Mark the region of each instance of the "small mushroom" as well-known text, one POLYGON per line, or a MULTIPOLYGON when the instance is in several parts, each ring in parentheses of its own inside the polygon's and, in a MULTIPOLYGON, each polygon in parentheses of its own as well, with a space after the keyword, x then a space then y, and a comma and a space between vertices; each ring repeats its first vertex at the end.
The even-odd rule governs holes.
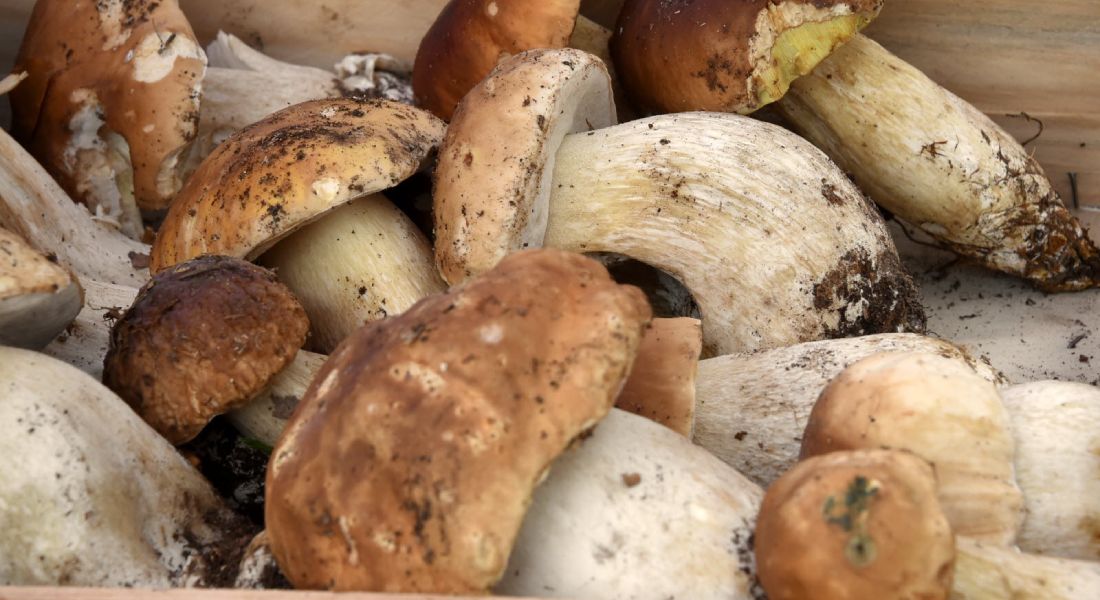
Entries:
POLYGON ((404 311, 419 299, 446 288, 435 271, 429 243, 408 219, 379 194, 416 173, 431 157, 443 134, 443 123, 422 110, 393 102, 344 99, 305 102, 278 112, 230 137, 205 159, 180 192, 159 231, 150 256, 153 272, 202 254, 218 254, 259 261, 278 272, 303 303, 313 326, 313 344, 318 351, 327 352, 364 322, 404 311))
POLYGON ((844 370, 858 361, 879 353, 915 351, 938 354, 974 371, 984 379, 998 385, 1004 383, 1003 378, 987 365, 948 342, 914 334, 881 334, 861 337, 810 342, 751 354, 733 354, 700 361, 697 378, 694 441, 710 451, 760 485, 767 486, 797 462, 806 425, 815 403, 828 384, 844 370))
POLYGON ((1025 551, 1042 555, 1076 559, 1100 560, 1100 482, 1096 475, 1100 470, 1100 389, 1094 386, 1070 382, 1044 381, 1008 387, 1001 394, 1010 419, 1016 442, 1015 477, 1024 494, 1026 515, 1016 543, 1025 551))
POLYGON ((413 70, 413 87, 418 104, 445 120, 450 120, 461 99, 491 72, 504 59, 527 50, 573 47, 606 57, 610 32, 579 14, 580 0, 451 0, 421 40, 413 70))
POLYGON ((16 346, 36 350, 44 347, 68 326, 80 311, 83 303, 82 292, 79 283, 71 273, 29 247, 16 235, 0 227, 0 345, 16 346))
POLYGON ((651 419, 690 439, 693 435, 696 405, 696 376, 702 345, 702 330, 699 320, 688 318, 654 319, 647 328, 630 374, 616 401, 617 408, 651 419))
POLYGON ((296 587, 399 592, 484 593, 501 577, 533 491, 553 460, 608 413, 632 363, 651 312, 640 290, 616 284, 597 261, 551 249, 517 253, 483 275, 447 293, 426 298, 405 313, 361 328, 341 345, 318 374, 272 454, 267 476, 265 517, 272 548, 281 568, 296 587))
POLYGON ((877 15, 884 0, 799 0, 784 2, 765 0, 628 0, 621 8, 611 43, 611 54, 630 98, 640 110, 659 113, 705 110, 748 114, 783 97, 793 80, 809 72, 836 47, 851 38, 877 15))
POLYGON ((730 467, 673 432, 641 417, 614 408, 583 443, 575 445, 555 461, 546 480, 536 489, 503 578, 494 588, 494 593, 521 596, 604 599, 627 598, 651 599, 688 598, 695 600, 750 600, 762 598, 753 558, 753 528, 763 491, 730 467))
POLYGON ((299 302, 271 273, 242 260, 215 256, 204 256, 175 266, 154 276, 112 330, 110 347, 104 362, 104 383, 122 397, 144 420, 171 442, 178 445, 194 438, 213 417, 245 404, 265 388, 273 376, 289 364, 305 340, 309 323, 299 302))
POLYGON ((52 358, 28 351, 0 346, 0 478, 0 585, 156 587, 179 586, 225 586, 232 583, 239 557, 252 533, 242 519, 230 511, 198 472, 112 392, 87 375, 52 358))
POLYGON ((769 487, 762 503, 755 531, 755 555, 761 584, 771 600, 814 600, 892 598, 946 599, 951 589, 956 555, 954 536, 936 494, 936 476, 931 465, 911 454, 894 450, 842 451, 812 458, 800 463, 769 487))
POLYGON ((11 92, 14 133, 73 197, 85 203, 98 218, 115 223, 130 237, 139 238, 144 230, 139 209, 153 213, 165 209, 181 183, 180 156, 195 135, 205 57, 176 1, 136 2, 117 0, 75 3, 56 0, 36 2, 16 62, 15 71, 27 71, 29 78, 11 92))
POLYGON ((913 282, 902 267, 880 214, 826 157, 800 138, 775 126, 733 114, 703 113, 659 116, 606 128, 615 118, 607 75, 598 59, 578 50, 530 51, 508 59, 465 97, 448 129, 434 176, 436 259, 443 277, 452 284, 488 268, 510 251, 543 245, 579 252, 612 252, 642 261, 679 279, 693 294, 702 314, 705 354, 712 355, 758 350, 824 338, 924 329, 924 317, 913 282))
POLYGON ((956 534, 1007 545, 1014 542, 1024 518, 1023 496, 1014 476, 1015 445, 1005 408, 995 387, 962 363, 934 354, 911 352, 878 354, 862 360, 847 368, 827 386, 812 410, 803 438, 801 456, 805 458, 842 450, 888 448, 909 450, 935 465, 938 482, 938 496, 956 534))

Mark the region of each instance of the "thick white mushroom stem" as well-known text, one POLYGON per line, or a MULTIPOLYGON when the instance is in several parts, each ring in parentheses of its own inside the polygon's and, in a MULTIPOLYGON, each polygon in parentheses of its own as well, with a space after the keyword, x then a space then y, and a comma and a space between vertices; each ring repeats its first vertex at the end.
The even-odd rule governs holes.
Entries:
POLYGON ((676 276, 693 294, 702 314, 705 353, 711 355, 759 350, 825 338, 923 329, 924 319, 913 282, 904 271, 880 215, 837 167, 807 142, 778 127, 736 115, 713 113, 685 113, 648 118, 609 128, 566 136, 556 154, 545 245, 580 252, 612 252, 629 256, 676 276))
POLYGON ((1060 559, 1023 553, 1013 548, 1003 548, 959 536, 956 540, 957 555, 954 586, 950 598, 955 600, 1075 600, 1100 597, 1100 562, 1060 559))
POLYGON ((148 255, 148 246, 125 237, 116 229, 98 224, 86 208, 73 202, 45 170, 6 132, 0 130, 0 225, 18 234, 33 247, 70 268, 83 280, 95 280, 139 287, 148 277, 145 267, 135 267, 132 257, 148 255))
POLYGON ((1084 384, 1054 381, 1042 381, 1010 387, 1002 391, 1002 398, 1009 415, 1017 446, 1015 463, 1017 480, 1024 493, 1026 515, 1016 543, 1026 552, 1073 559, 1100 560, 1100 456, 1100 388, 1084 384))
MULTIPOLYGON (((102 379, 103 364, 110 342, 110 331, 114 321, 134 302, 138 289, 88 280, 82 283, 85 294, 85 305, 68 330, 46 347, 43 352, 88 374, 98 381, 102 379)), ((276 442, 285 422, 308 386, 314 374, 325 360, 326 356, 301 350, 292 362, 272 379, 267 388, 250 403, 229 413, 228 418, 240 432, 271 446, 276 442)))
POLYGON ((313 348, 324 353, 331 352, 344 338, 367 322, 403 312, 423 298, 446 290, 446 286, 436 271, 430 244, 409 218, 380 193, 352 201, 333 210, 323 218, 295 232, 260 257, 260 263, 276 271, 279 277, 298 297, 310 318, 313 348))
POLYGON ((959 254, 977 260, 989 268, 1020 276, 1046 291, 1071 291, 1096 286, 1100 277, 1100 252, 1064 205, 1035 159, 1015 140, 988 117, 870 39, 859 34, 820 64, 811 74, 794 81, 788 94, 775 106, 797 129, 853 176, 859 185, 877 202, 904 221, 917 226, 959 254))
POLYGON ((996 384, 1003 383, 1003 378, 985 363, 977 360, 949 342, 914 334, 882 334, 862 337, 812 342, 751 354, 728 355, 700 361, 697 378, 694 441, 710 451, 760 485, 768 486, 798 462, 802 437, 813 406, 830 381, 851 365, 874 354, 896 351, 920 351, 941 355, 968 366, 985 379, 996 384))
POLYGON ((66 585, 148 587, 226 585, 232 582, 233 565, 250 538, 245 522, 227 509, 212 488, 195 469, 112 392, 82 372, 49 357, 28 351, 0 347, 0 466, 0 585, 66 585))

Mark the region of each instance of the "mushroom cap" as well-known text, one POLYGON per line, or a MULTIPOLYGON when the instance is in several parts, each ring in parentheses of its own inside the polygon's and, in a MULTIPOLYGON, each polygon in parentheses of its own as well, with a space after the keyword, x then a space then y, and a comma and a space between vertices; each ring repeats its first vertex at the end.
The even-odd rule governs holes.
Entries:
POLYGON ((413 87, 417 103, 445 120, 449 121, 462 98, 491 72, 498 63, 512 55, 533 49, 565 47, 573 31, 580 7, 580 0, 452 0, 440 13, 420 43, 413 70, 413 87))
POLYGON ((309 325, 303 308, 285 286, 269 271, 235 258, 205 255, 157 274, 142 288, 130 309, 115 323, 104 365, 104 383, 128 402, 143 419, 175 445, 193 439, 212 418, 241 405, 259 393, 277 373, 290 363, 304 342, 309 325))
POLYGON ((75 277, 54 262, 31 248, 16 235, 0 227, 0 345, 13 346, 36 350, 43 348, 73 321, 82 308, 83 296, 81 288, 75 277))
POLYGON ((655 421, 690 439, 694 430, 696 375, 703 344, 701 321, 691 318, 659 318, 652 321, 646 331, 629 377, 616 401, 616 407, 655 421))
POLYGON ((935 474, 929 464, 910 453, 892 450, 864 450, 834 453, 802 461, 773 484, 764 496, 755 531, 755 551, 758 576, 770 600, 814 598, 820 600, 863 598, 947 598, 952 586, 955 556, 954 536, 937 498, 935 474))
POLYGON ((89 202, 97 193, 80 170, 88 165, 78 156, 83 151, 105 146, 99 126, 103 125, 126 141, 133 170, 133 189, 138 206, 149 211, 166 208, 181 183, 175 170, 177 153, 186 147, 196 134, 201 83, 205 69, 205 57, 176 1, 130 2, 119 0, 74 3, 57 0, 43 0, 35 3, 14 70, 29 72, 29 78, 11 92, 14 133, 74 198, 89 202))
POLYGON ((452 284, 491 268, 510 251, 542 245, 548 221, 550 192, 557 149, 567 134, 613 126, 616 116, 609 75, 603 63, 596 56, 572 49, 526 51, 505 61, 464 98, 448 128, 434 175, 434 215, 436 235, 436 259, 443 278, 452 284))
POLYGON ((1015 480, 1014 463, 1016 448, 1007 413, 995 386, 963 362, 927 352, 890 352, 870 356, 848 367, 827 386, 812 409, 802 440, 801 458, 845 450, 875 448, 893 448, 911 451, 936 466, 940 500, 956 533, 984 541, 1012 544, 1024 518, 1022 494, 1015 480))
POLYGON ((154 272, 204 253, 253 259, 282 238, 354 198, 389 189, 421 169, 443 137, 444 123, 423 110, 385 100, 328 99, 301 103, 278 112, 234 134, 206 158, 179 193, 159 231, 151 253, 151 268, 154 272))
POLYGON ((266 483, 266 524, 277 561, 295 587, 398 592, 483 593, 501 577, 534 489, 556 457, 608 413, 633 361, 651 310, 639 289, 616 284, 596 260, 555 250, 532 250, 509 256, 493 270, 445 294, 428 297, 400 316, 370 323, 342 343, 317 374, 273 452, 266 483))
POLYGON ((792 80, 810 71, 835 48, 863 28, 876 16, 884 0, 794 0, 783 2, 763 0, 628 0, 621 9, 610 47, 619 77, 632 100, 640 110, 662 113, 698 110, 748 113, 783 96, 792 80))

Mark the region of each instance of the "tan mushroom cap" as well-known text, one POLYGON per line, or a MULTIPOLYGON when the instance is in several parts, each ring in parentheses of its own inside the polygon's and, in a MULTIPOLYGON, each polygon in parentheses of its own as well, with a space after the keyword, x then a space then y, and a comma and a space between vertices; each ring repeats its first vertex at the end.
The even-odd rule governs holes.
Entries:
POLYGON ((11 92, 14 133, 74 198, 88 202, 97 193, 78 170, 86 165, 79 154, 105 144, 99 124, 122 137, 128 145, 133 172, 133 189, 138 206, 147 210, 164 210, 181 184, 175 171, 177 151, 186 147, 196 133, 201 82, 205 68, 205 57, 175 0, 74 2, 43 0, 36 2, 13 70, 29 72, 28 79, 11 92))
POLYGON ((694 318, 658 318, 651 322, 645 333, 630 375, 616 401, 616 407, 650 419, 691 439, 694 427, 696 375, 703 344, 702 323, 694 318))
POLYGON ((659 113, 699 110, 748 113, 783 96, 792 80, 810 71, 836 47, 853 36, 877 15, 883 0, 789 0, 781 3, 770 0, 628 0, 621 9, 610 47, 619 77, 638 109, 659 113))
POLYGON ((442 11, 421 41, 416 57, 413 74, 413 87, 418 104, 448 121, 463 97, 490 73, 501 60, 529 49, 560 48, 566 46, 573 31, 580 7, 580 0, 452 0, 442 11))
POLYGON ((613 126, 616 116, 609 76, 603 62, 593 55, 571 49, 526 51, 501 64, 493 73, 466 96, 448 128, 434 176, 434 215, 436 234, 436 261, 445 280, 452 284, 491 268, 510 251, 542 245, 548 220, 551 186, 557 149, 567 134, 613 126))
POLYGON ((292 360, 304 342, 309 326, 303 307, 271 272, 238 259, 218 256, 202 256, 157 274, 140 292, 133 305, 114 326, 104 364, 103 382, 133 407, 141 417, 168 440, 177 445, 194 438, 212 418, 250 401, 292 360))
POLYGON ((421 169, 443 137, 444 124, 425 111, 394 102, 377 100, 331 99, 299 103, 241 130, 222 143, 198 168, 180 192, 159 231, 151 253, 151 268, 154 272, 204 253, 253 259, 287 235, 352 199, 389 189, 421 169))
POLYGON ((43 348, 73 321, 82 308, 84 295, 75 277, 66 270, 30 247, 16 235, 0 227, 0 345, 13 346, 36 350, 43 348))
POLYGON ((580 255, 545 249, 515 253, 489 272, 448 293, 427 298, 402 315, 367 325, 345 341, 318 373, 274 451, 267 475, 266 522, 277 562, 296 587, 397 592, 485 593, 502 575, 534 489, 556 457, 608 413, 633 361, 651 310, 639 289, 614 283, 602 265, 580 255))
POLYGON ((947 598, 952 586, 955 557, 954 536, 936 497, 936 482, 932 466, 912 454, 891 450, 867 450, 834 453, 802 461, 768 488, 758 516, 755 534, 755 551, 758 576, 770 600, 927 599, 947 598))

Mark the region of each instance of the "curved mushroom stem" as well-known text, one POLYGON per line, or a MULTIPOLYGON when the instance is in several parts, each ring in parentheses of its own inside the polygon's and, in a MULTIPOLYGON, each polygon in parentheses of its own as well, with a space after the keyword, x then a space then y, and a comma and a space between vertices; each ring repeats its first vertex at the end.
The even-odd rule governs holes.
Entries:
POLYGON ((818 66, 813 73, 796 81, 777 107, 802 133, 853 176, 870 196, 901 219, 917 226, 960 255, 975 259, 990 268, 1023 277, 1045 291, 1073 291, 1095 286, 1100 280, 1100 252, 1064 205, 1035 159, 1015 140, 988 117, 870 39, 858 34, 818 66))
POLYGON ((445 291, 446 286, 436 271, 430 244, 412 222, 383 195, 374 194, 338 207, 317 221, 297 231, 261 256, 258 262, 275 271, 281 281, 291 289, 302 303, 310 317, 313 347, 323 353, 331 352, 344 338, 367 322, 403 312, 424 297, 445 291))
POLYGON ((923 329, 924 319, 911 278, 905 273, 880 216, 840 171, 808 143, 777 127, 735 115, 712 113, 685 113, 650 118, 600 130, 566 136, 556 155, 545 245, 581 252, 614 252, 638 259, 677 277, 692 292, 703 316, 705 353, 711 355, 764 349, 823 338, 923 329))
POLYGON ((987 599, 994 600, 1074 600, 1100 597, 1100 562, 1060 559, 1022 553, 1015 549, 994 546, 959 536, 956 540, 957 557, 954 586, 951 596, 953 600, 987 599))
POLYGON ((147 279, 147 269, 133 266, 133 256, 147 255, 149 247, 126 237, 116 230, 98 224, 83 206, 74 203, 44 169, 6 132, 0 130, 0 225, 20 235, 32 246, 70 268, 83 280, 97 280, 138 287, 147 279))

